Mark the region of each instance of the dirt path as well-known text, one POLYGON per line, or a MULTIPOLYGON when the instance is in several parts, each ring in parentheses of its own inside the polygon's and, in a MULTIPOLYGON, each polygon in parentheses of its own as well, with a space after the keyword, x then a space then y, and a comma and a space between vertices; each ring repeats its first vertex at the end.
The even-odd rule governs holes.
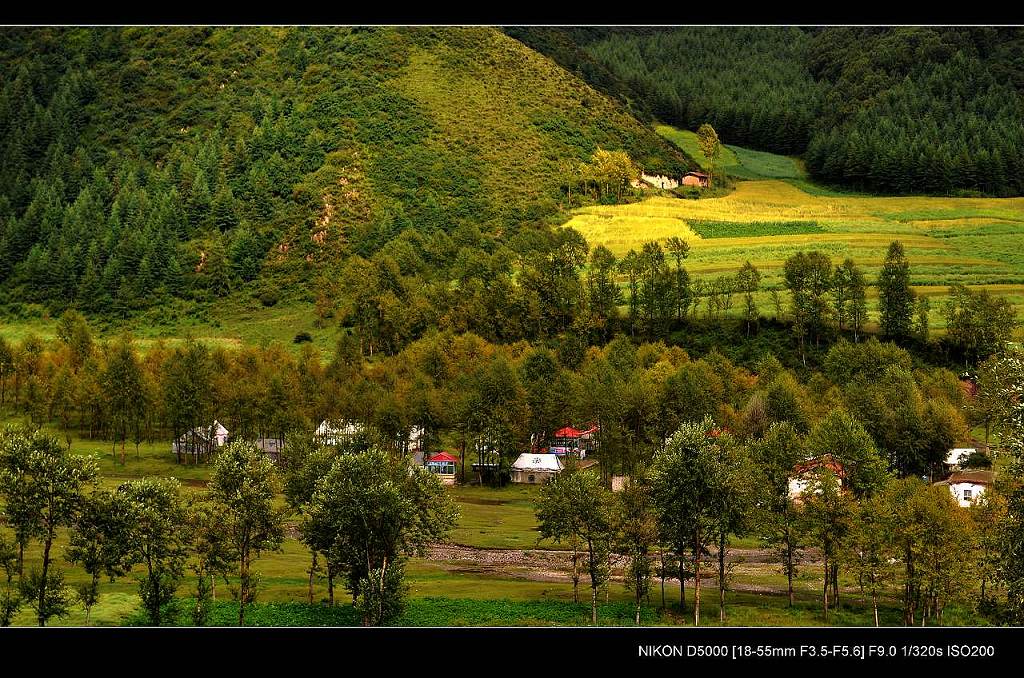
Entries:
MULTIPOLYGON (((439 564, 448 572, 466 574, 479 574, 534 581, 571 583, 572 552, 540 549, 491 549, 449 544, 434 544, 428 547, 425 559, 439 564)), ((740 567, 756 570, 776 569, 770 551, 763 549, 737 549, 728 549, 726 561, 740 567)), ((759 584, 751 584, 733 581, 730 585, 730 590, 758 593, 785 593, 785 588, 759 584)), ((702 576, 702 584, 716 586, 717 551, 712 549, 707 577, 702 576)), ((626 556, 613 556, 613 579, 621 580, 621 570, 629 562, 626 556)), ((812 566, 819 561, 807 557, 801 562, 806 566, 812 566)), ((678 585, 678 578, 666 577, 666 584, 678 585)), ((660 587, 660 579, 655 577, 651 587, 660 587)), ((581 580, 587 579, 584 572, 581 580)), ((693 579, 687 581, 692 585, 693 579)))

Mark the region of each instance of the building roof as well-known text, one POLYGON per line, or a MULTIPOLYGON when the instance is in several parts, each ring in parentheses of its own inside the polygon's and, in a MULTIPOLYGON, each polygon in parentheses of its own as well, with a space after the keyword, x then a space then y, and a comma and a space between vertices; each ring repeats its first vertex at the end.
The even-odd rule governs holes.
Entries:
POLYGON ((831 457, 826 455, 808 460, 798 464, 794 467, 792 472, 794 476, 800 476, 822 468, 829 468, 838 478, 845 478, 845 468, 841 463, 831 457))
POLYGON ((561 471, 563 467, 561 460, 557 455, 548 454, 522 453, 512 465, 512 470, 525 471, 561 471))
POLYGON ((937 485, 972 484, 989 486, 993 484, 994 478, 994 472, 987 470, 971 470, 953 473, 950 477, 945 480, 935 483, 937 485))
POLYGON ((442 451, 434 455, 426 460, 428 462, 456 462, 459 460, 452 455, 446 452, 442 451))
POLYGON ((570 426, 566 426, 554 432, 553 437, 556 438, 577 438, 581 436, 581 431, 578 430, 570 426))
POLYGON ((691 172, 687 172, 684 176, 693 176, 701 178, 707 178, 708 175, 702 172, 696 171, 689 171, 691 172))

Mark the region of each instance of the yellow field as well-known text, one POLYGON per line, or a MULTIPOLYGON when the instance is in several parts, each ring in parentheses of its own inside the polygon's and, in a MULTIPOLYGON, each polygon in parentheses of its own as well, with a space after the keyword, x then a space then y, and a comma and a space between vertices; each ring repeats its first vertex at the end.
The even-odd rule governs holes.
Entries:
MULTIPOLYGON (((619 256, 651 240, 663 241, 673 235, 687 240, 692 246, 687 268, 694 274, 713 277, 735 272, 747 258, 762 271, 764 289, 780 289, 784 259, 800 250, 820 249, 837 262, 851 256, 874 280, 891 240, 901 240, 911 261, 913 285, 932 300, 932 322, 936 329, 942 329, 941 301, 949 284, 957 282, 1005 296, 1021 311, 1024 307, 1024 198, 999 199, 995 198, 891 197, 812 195, 783 180, 740 181, 735 191, 725 197, 696 200, 654 197, 639 203, 613 206, 592 206, 577 210, 566 224, 580 231, 593 246, 603 244, 619 256), (702 238, 692 224, 705 220, 752 226, 742 237, 702 238), (760 222, 816 222, 821 232, 779 235, 764 230, 760 222)), ((758 300, 766 312, 772 307, 768 291, 758 300)))

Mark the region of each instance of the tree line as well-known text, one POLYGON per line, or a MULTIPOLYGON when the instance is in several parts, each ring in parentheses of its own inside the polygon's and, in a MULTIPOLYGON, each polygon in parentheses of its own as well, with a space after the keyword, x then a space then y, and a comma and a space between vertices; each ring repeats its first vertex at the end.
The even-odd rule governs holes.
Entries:
MULTIPOLYGON (((830 28, 825 29, 686 27, 666 30, 609 31, 599 39, 586 40, 579 47, 602 68, 579 68, 593 83, 627 101, 634 99, 659 119, 693 130, 706 121, 739 145, 791 155, 804 155, 811 176, 831 184, 882 193, 1021 195, 1022 148, 1020 97, 1024 87, 1024 73, 1017 58, 1022 38, 1018 28, 830 28)), ((584 57, 567 55, 574 63, 585 64, 584 57)), ((558 42, 541 41, 536 44, 540 50, 558 42)))
POLYGON ((575 600, 582 572, 590 578, 592 621, 597 622, 599 591, 606 591, 616 564, 621 568, 626 587, 633 592, 637 624, 655 579, 661 579, 661 608, 666 608, 665 579, 676 578, 679 588, 679 610, 687 611, 686 581, 693 580, 693 624, 700 625, 702 574, 716 568, 719 620, 725 622, 731 573, 727 559, 730 542, 738 537, 759 537, 787 578, 789 607, 795 604, 794 578, 816 561, 821 569, 821 609, 826 624, 849 598, 840 585, 840 570, 854 580, 861 602, 869 604, 875 626, 880 625, 880 604, 885 600, 900 606, 904 625, 941 624, 947 606, 967 604, 1000 623, 1019 624, 1024 606, 1022 592, 1020 507, 1024 493, 1024 425, 1022 391, 1024 361, 1019 350, 995 355, 986 362, 984 384, 992 419, 1002 423, 1002 452, 1010 458, 994 485, 967 508, 960 507, 946 486, 932 485, 886 462, 880 446, 856 417, 835 408, 806 433, 789 421, 774 421, 760 434, 732 433, 716 425, 712 418, 684 423, 633 473, 619 493, 610 491, 597 475, 573 464, 542 487, 537 510, 541 535, 570 545, 575 600), (802 470, 804 485, 797 494, 792 485, 802 470))
MULTIPOLYGON (((0 535, 0 558, 7 576, 0 608, 0 625, 7 626, 22 606, 32 610, 40 626, 67 614, 75 597, 85 607, 86 621, 99 598, 100 581, 134 576, 148 625, 176 624, 184 614, 193 626, 207 624, 220 579, 238 603, 238 625, 245 625, 246 606, 255 602, 261 578, 254 565, 264 552, 281 550, 286 512, 273 502, 282 485, 282 472, 251 443, 233 442, 218 451, 208 488, 201 492, 184 492, 175 478, 149 478, 125 481, 112 490, 101 489, 95 457, 71 454, 59 440, 31 428, 7 427, 0 436, 0 495, 3 499, 3 518, 14 539, 0 535), (66 585, 54 541, 65 532, 69 538, 63 559, 81 568, 89 578, 73 589, 66 585), (188 609, 176 595, 191 573, 194 587, 188 609), (26 567, 26 550, 34 542, 42 547, 41 563, 26 567)), ((284 468, 289 505, 301 516, 302 539, 314 553, 310 596, 318 551, 326 555, 332 598, 334 577, 341 577, 368 624, 383 624, 401 611, 405 593, 402 583, 404 558, 429 542, 443 538, 458 516, 451 500, 434 474, 380 449, 328 458, 320 449, 315 467, 311 457, 292 456, 284 468)))

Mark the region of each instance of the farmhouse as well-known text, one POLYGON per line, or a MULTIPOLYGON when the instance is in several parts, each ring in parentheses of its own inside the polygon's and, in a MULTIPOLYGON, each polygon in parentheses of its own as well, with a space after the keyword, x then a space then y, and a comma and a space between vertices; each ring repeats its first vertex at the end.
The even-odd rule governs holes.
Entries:
POLYGON ((703 188, 707 188, 709 184, 709 176, 701 172, 692 171, 685 174, 682 179, 682 185, 687 186, 697 186, 703 188))
POLYGON ((563 470, 564 464, 557 454, 548 454, 522 453, 512 465, 511 479, 513 483, 540 484, 553 477, 563 470))
POLYGON ((442 483, 446 485, 454 485, 455 481, 457 462, 457 458, 450 454, 442 451, 432 456, 425 461, 424 465, 426 469, 438 475, 442 483))
POLYGON ((283 449, 285 444, 283 438, 273 437, 268 437, 260 436, 255 442, 257 448, 275 462, 279 460, 281 450, 283 449))
POLYGON ((192 455, 196 461, 203 455, 208 455, 228 442, 229 432, 219 421, 215 420, 209 427, 197 427, 183 434, 172 442, 172 452, 181 460, 182 455, 192 455))
POLYGON ((951 493, 960 506, 965 507, 971 506, 975 502, 992 486, 994 478, 994 472, 986 470, 970 470, 955 472, 945 480, 935 483, 935 485, 948 486, 951 493))
POLYGON ((836 476, 842 488, 844 484, 846 472, 842 464, 828 455, 808 460, 795 466, 788 481, 790 498, 798 502, 807 489, 813 478, 824 470, 828 470, 836 476))
POLYGON ((363 432, 363 426, 359 423, 347 421, 333 422, 329 420, 324 420, 317 428, 314 435, 320 444, 331 446, 336 446, 350 443, 363 432))

